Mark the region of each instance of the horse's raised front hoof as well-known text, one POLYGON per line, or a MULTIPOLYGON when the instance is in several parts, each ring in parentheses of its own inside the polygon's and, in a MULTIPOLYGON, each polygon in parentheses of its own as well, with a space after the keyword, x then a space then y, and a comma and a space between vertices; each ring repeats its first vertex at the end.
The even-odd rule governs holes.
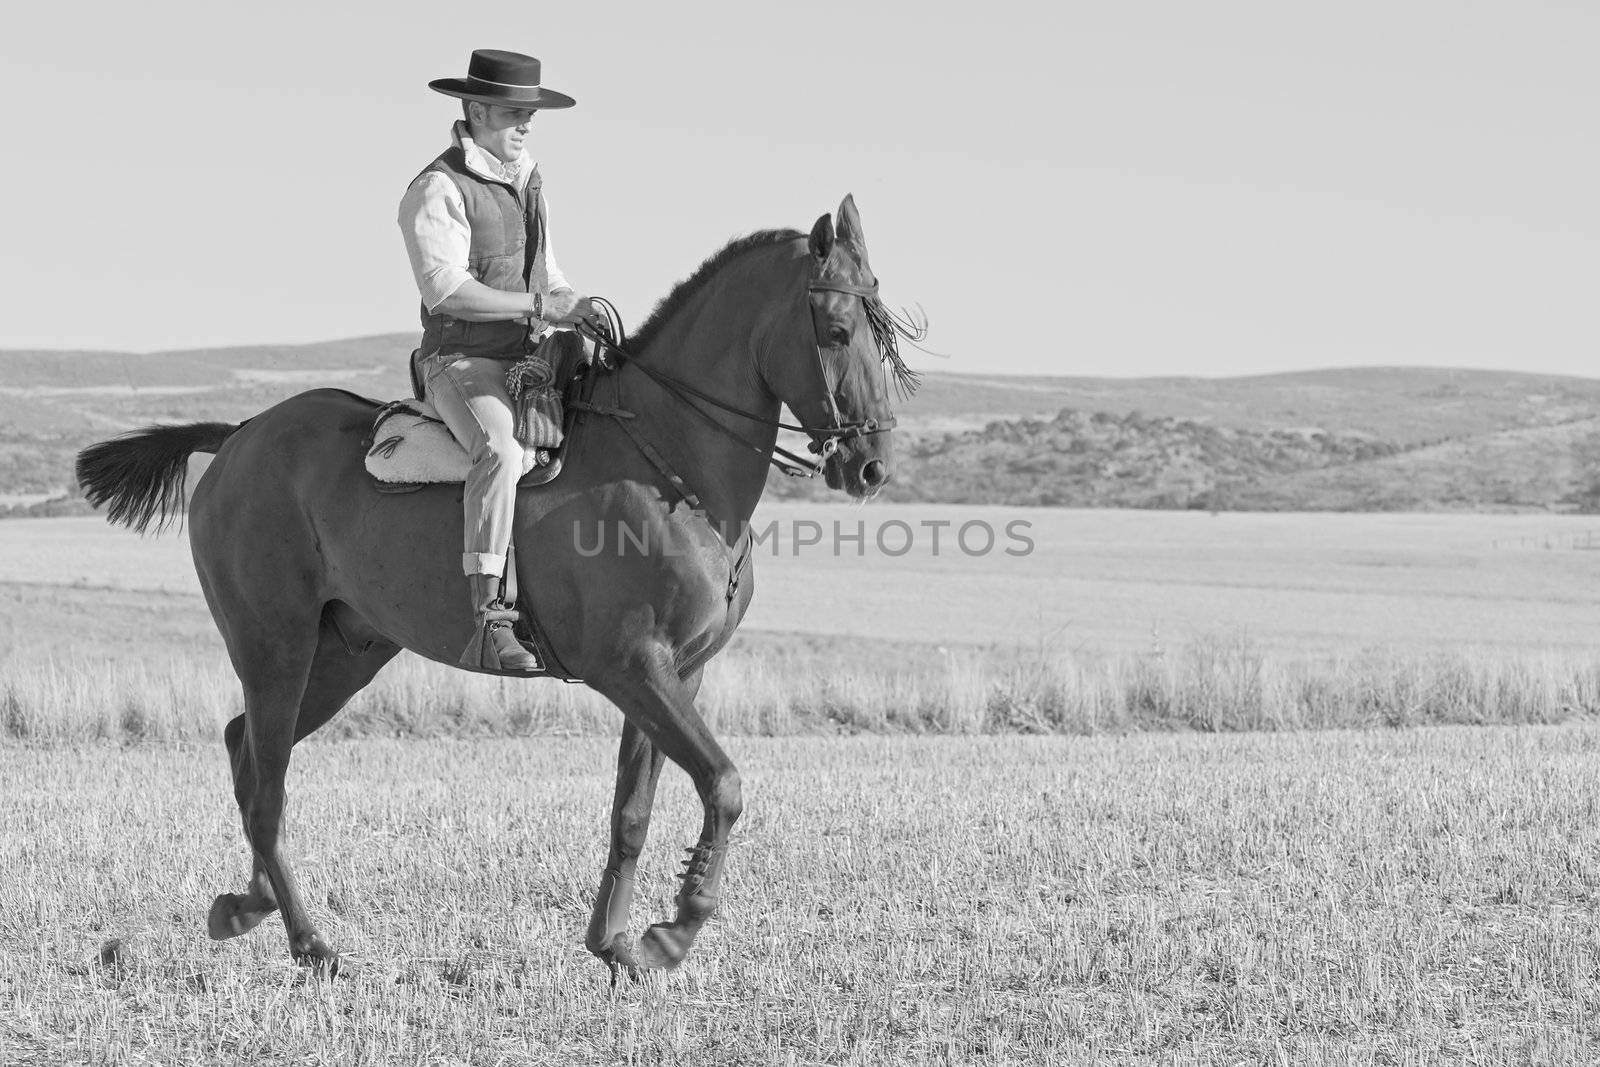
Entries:
POLYGON ((685 957, 695 938, 698 928, 674 922, 656 924, 649 928, 640 939, 634 955, 638 967, 645 969, 671 969, 677 967, 685 957))
POLYGON ((237 894, 225 893, 216 897, 208 913, 207 926, 209 937, 214 940, 224 940, 239 936, 253 929, 274 909, 260 910, 248 910, 243 905, 245 898, 237 894))
POLYGON ((340 960, 339 953, 326 944, 319 934, 312 933, 294 938, 291 943, 291 953, 295 962, 310 969, 317 978, 336 978, 340 971, 340 960))

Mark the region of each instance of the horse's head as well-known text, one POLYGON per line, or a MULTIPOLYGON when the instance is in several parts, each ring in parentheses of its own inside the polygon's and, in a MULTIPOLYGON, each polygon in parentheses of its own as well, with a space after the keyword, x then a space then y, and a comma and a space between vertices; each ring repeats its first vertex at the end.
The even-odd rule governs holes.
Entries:
POLYGON ((893 372, 904 393, 915 387, 916 377, 901 361, 896 346, 897 323, 880 302, 857 210, 850 195, 839 206, 837 225, 829 214, 819 217, 808 238, 809 264, 804 296, 810 322, 800 327, 799 351, 793 357, 775 361, 783 366, 766 368, 769 386, 790 408, 813 438, 812 448, 825 456, 824 474, 829 488, 842 488, 855 497, 871 497, 890 479, 892 460, 891 430, 895 422, 888 396, 884 366, 893 372))

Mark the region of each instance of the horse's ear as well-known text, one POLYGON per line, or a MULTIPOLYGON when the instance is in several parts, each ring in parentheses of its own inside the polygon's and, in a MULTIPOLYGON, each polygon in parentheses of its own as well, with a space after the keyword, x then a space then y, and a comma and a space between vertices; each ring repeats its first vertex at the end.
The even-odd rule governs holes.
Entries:
POLYGON ((811 252, 816 259, 820 261, 826 260, 831 253, 835 240, 835 235, 831 215, 824 214, 815 222, 809 237, 809 245, 811 252))
POLYGON ((852 194, 848 194, 842 202, 838 211, 838 238, 853 245, 858 249, 865 249, 865 242, 859 213, 855 205, 852 194))

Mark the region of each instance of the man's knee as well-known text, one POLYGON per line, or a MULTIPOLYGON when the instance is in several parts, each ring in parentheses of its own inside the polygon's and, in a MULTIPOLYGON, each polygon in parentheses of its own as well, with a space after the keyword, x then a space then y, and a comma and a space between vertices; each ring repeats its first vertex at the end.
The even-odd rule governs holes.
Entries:
POLYGON ((523 454, 523 448, 513 435, 509 434, 490 434, 483 438, 471 457, 475 468, 479 468, 488 473, 497 473, 503 471, 515 471, 519 477, 523 454))

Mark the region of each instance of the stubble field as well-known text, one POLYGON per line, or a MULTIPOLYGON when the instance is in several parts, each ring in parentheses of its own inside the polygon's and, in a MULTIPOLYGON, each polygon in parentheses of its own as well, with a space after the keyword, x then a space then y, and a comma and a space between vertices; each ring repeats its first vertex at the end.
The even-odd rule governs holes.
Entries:
MULTIPOLYGON (((204 910, 215 891, 239 889, 246 867, 218 752, 176 746, 0 749, 8 805, 0 887, 0 1063, 566 1064, 1587 1063, 1598 1053, 1600 728, 1583 727, 1099 738, 738 738, 730 745, 746 776, 747 815, 736 832, 723 909, 679 973, 614 990, 580 943, 603 848, 611 749, 598 739, 314 743, 301 750, 291 777, 291 841, 316 919, 353 960, 347 977, 318 984, 291 966, 276 918, 239 940, 215 945, 203 937, 204 910)), ((685 780, 669 771, 645 859, 636 928, 666 915, 674 855, 698 821, 685 780)))

